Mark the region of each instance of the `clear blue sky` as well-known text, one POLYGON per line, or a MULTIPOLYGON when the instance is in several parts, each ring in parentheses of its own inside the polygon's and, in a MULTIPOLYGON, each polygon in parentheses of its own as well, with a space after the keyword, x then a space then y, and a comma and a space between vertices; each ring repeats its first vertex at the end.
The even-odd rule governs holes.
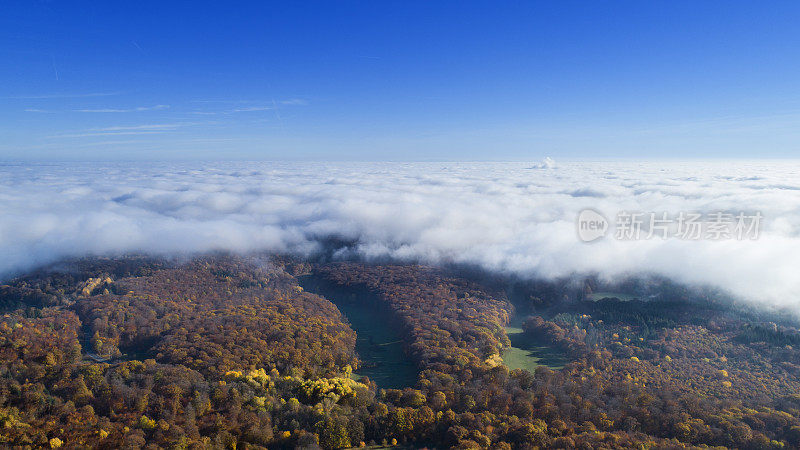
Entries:
POLYGON ((22 0, 3 2, 0 25, 0 159, 321 159, 420 160, 659 157, 800 157, 800 2, 660 1, 440 2, 436 1, 286 2, 79 2, 22 0))

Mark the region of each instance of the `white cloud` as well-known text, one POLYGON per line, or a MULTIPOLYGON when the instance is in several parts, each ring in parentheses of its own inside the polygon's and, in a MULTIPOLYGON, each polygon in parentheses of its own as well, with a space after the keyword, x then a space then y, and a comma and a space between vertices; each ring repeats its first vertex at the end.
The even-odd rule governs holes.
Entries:
POLYGON ((169 109, 171 107, 168 105, 158 104, 160 105, 156 105, 147 107, 140 107, 123 109, 115 108, 86 109, 80 109, 74 110, 75 112, 94 113, 123 113, 136 112, 153 111, 169 109))
POLYGON ((230 111, 231 113, 242 112, 256 112, 272 110, 273 109, 272 107, 264 106, 254 106, 252 107, 247 107, 237 108, 230 111))
MULTIPOLYGON (((12 165, 0 166, 0 254, 0 273, 8 273, 69 255, 137 250, 161 253, 218 249, 311 252, 322 238, 333 236, 358 241, 354 251, 366 257, 414 258, 433 263, 448 261, 481 265, 487 269, 529 276, 555 277, 592 271, 611 278, 635 272, 652 272, 690 283, 705 283, 721 287, 755 301, 800 308, 800 198, 797 194, 799 162, 597 162, 562 163, 542 171, 527 163, 262 163, 128 164, 12 165), (618 211, 760 211, 764 217, 761 237, 754 241, 619 241, 608 237, 587 245, 577 238, 574 221, 580 209, 591 207, 612 219, 618 211)), ((160 127, 113 127, 104 132, 155 131, 160 127)))
POLYGON ((268 102, 249 100, 193 100, 192 103, 217 104, 226 105, 224 109, 213 111, 191 111, 190 114, 198 115, 233 114, 247 112, 260 112, 276 110, 283 106, 303 106, 308 104, 307 100, 300 98, 290 98, 283 100, 277 101, 273 99, 268 102))
MULTIPOLYGON (((174 131, 182 127, 199 125, 200 123, 186 122, 180 123, 154 124, 147 124, 131 126, 111 126, 107 127, 91 128, 77 133, 63 134, 48 136, 48 138, 78 138, 85 137, 125 135, 156 134, 170 131, 174 131)), ((209 121, 204 124, 211 124, 209 121)))
POLYGON ((307 100, 298 98, 291 98, 293 99, 282 100, 280 103, 283 105, 306 105, 308 104, 307 100))
POLYGON ((51 94, 29 95, 7 96, 2 98, 11 99, 29 99, 40 100, 59 99, 82 98, 103 97, 120 95, 122 92, 96 92, 92 93, 71 93, 51 94))
POLYGON ((165 124, 147 124, 131 126, 114 126, 97 128, 93 128, 88 131, 121 131, 144 130, 152 130, 175 129, 179 127, 185 126, 194 125, 193 123, 169 123, 165 124))

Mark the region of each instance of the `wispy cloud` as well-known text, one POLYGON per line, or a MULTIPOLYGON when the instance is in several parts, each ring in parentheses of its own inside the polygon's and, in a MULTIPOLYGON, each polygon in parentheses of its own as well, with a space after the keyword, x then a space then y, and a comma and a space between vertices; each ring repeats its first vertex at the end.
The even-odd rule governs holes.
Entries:
POLYGON ((79 98, 104 97, 118 95, 122 92, 97 92, 95 93, 69 93, 53 94, 31 95, 6 96, 1 98, 8 99, 56 99, 79 98))
POLYGON ((701 131, 705 133, 740 133, 766 131, 778 128, 796 128, 800 122, 800 110, 791 110, 774 114, 760 115, 734 115, 704 118, 694 120, 665 123, 659 125, 646 127, 633 131, 641 134, 678 133, 696 132, 701 131))
POLYGON ((137 135, 144 134, 157 134, 176 130, 180 128, 185 127, 200 125, 199 123, 185 122, 180 123, 156 124, 147 124, 131 126, 114 126, 95 128, 91 128, 80 132, 68 134, 64 134, 48 136, 50 138, 79 138, 84 137, 107 136, 137 135))
POLYGON ((131 41, 131 44, 137 49, 144 55, 146 56, 146 53, 140 45, 135 41, 131 41))
POLYGON ((271 99, 268 101, 244 100, 230 100, 212 99, 192 100, 193 103, 229 105, 229 107, 214 111, 193 111, 189 114, 198 115, 233 114, 247 112, 255 112, 274 111, 283 106, 303 106, 308 104, 307 100, 300 98, 291 98, 278 101, 271 99))
POLYGON ((197 99, 195 100, 191 100, 192 103, 198 103, 221 104, 237 104, 252 103, 256 102, 252 100, 242 100, 220 99, 197 99))
POLYGON ((168 130, 138 130, 140 131, 99 132, 91 132, 71 134, 67 134, 48 136, 51 138, 79 138, 88 137, 111 136, 119 136, 142 135, 147 135, 163 133, 168 130))
POLYGON ((218 111, 192 111, 188 114, 197 115, 216 115, 220 114, 227 115, 246 112, 261 112, 276 109, 272 106, 249 106, 247 107, 239 107, 231 109, 226 109, 218 111))
POLYGON ((179 127, 189 126, 197 124, 195 123, 172 123, 168 124, 149 124, 133 126, 115 126, 99 128, 93 128, 88 131, 118 131, 141 130, 152 130, 175 129, 179 127))
POLYGON ((289 99, 281 101, 280 104, 289 106, 290 105, 295 105, 299 106, 308 104, 307 100, 302 99, 298 98, 291 98, 293 99, 289 99))
POLYGON ((228 112, 230 113, 245 112, 252 112, 263 111, 272 110, 273 108, 274 107, 266 106, 258 106, 254 107, 246 107, 234 109, 228 112))
POLYGON ((60 81, 60 80, 57 68, 56 66, 55 55, 51 54, 52 62, 52 66, 53 68, 56 81, 60 81))
POLYGON ((27 112, 40 113, 56 113, 57 111, 52 110, 48 110, 35 108, 27 108, 23 111, 27 112))
POLYGON ((90 109, 81 109, 73 110, 74 112, 93 113, 123 113, 136 112, 153 111, 169 109, 170 105, 161 104, 147 107, 125 108, 112 108, 90 109))

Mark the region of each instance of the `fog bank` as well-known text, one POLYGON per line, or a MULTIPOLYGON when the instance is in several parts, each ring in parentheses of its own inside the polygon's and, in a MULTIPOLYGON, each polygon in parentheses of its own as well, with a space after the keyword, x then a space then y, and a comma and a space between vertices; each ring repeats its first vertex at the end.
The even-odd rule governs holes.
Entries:
POLYGON ((356 242, 352 252, 366 258, 387 257, 431 263, 465 263, 527 277, 555 277, 594 272, 609 278, 639 272, 655 273, 686 283, 702 283, 725 288, 753 301, 791 307, 800 306, 800 277, 795 273, 800 264, 800 179, 800 163, 774 162, 668 162, 547 162, 541 163, 235 163, 0 164, 0 275, 5 276, 68 256, 138 251, 163 254, 213 250, 252 251, 283 251, 306 255, 319 251, 321 241, 334 237, 356 242), (648 212, 760 212, 763 216, 758 240, 619 240, 610 235, 587 244, 577 237, 575 221, 579 211, 590 206, 612 221, 620 210, 648 212))

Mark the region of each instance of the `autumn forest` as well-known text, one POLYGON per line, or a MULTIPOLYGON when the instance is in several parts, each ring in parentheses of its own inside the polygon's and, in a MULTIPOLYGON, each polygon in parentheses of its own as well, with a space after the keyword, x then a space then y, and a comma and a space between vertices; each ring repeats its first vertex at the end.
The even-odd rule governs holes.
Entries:
POLYGON ((611 287, 592 277, 559 281, 520 280, 461 268, 436 268, 411 264, 306 261, 286 256, 213 254, 178 260, 137 255, 67 260, 6 281, 0 287, 0 445, 18 448, 277 448, 336 449, 356 447, 532 449, 536 448, 688 448, 712 446, 759 449, 800 447, 800 332, 793 318, 734 303, 719 292, 682 286, 660 279, 630 279, 611 287), (542 355, 515 369, 511 358, 525 359, 534 344, 561 358, 557 366, 542 355))

